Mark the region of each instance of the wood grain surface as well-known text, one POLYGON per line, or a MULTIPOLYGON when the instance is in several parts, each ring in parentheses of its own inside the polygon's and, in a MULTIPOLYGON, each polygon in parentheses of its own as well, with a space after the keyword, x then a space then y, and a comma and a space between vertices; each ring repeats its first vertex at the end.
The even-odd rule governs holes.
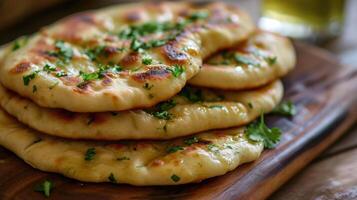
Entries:
POLYGON ((316 48, 302 44, 296 44, 298 59, 297 68, 284 79, 286 94, 285 98, 293 101, 297 108, 297 114, 292 118, 285 118, 274 116, 267 116, 268 125, 280 127, 283 131, 283 139, 276 149, 265 151, 259 160, 253 163, 247 164, 223 176, 210 179, 200 183, 178 186, 154 187, 135 187, 127 185, 97 184, 83 183, 65 178, 59 175, 41 172, 30 167, 7 150, 0 148, 0 199, 45 199, 41 194, 33 191, 33 186, 47 179, 54 181, 55 187, 51 195, 51 199, 171 199, 262 199, 267 197, 338 138, 355 122, 357 115, 356 107, 357 77, 357 70, 340 66, 333 55, 316 48))

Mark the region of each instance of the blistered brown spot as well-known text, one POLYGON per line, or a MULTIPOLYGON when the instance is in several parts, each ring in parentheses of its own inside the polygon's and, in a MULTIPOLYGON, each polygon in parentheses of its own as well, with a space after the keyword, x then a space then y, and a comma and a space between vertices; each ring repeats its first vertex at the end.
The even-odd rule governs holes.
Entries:
POLYGON ((138 52, 131 52, 131 53, 127 55, 120 61, 120 65, 127 66, 131 66, 137 64, 140 60, 140 56, 138 52))
POLYGON ((64 76, 60 78, 64 85, 70 86, 74 86, 78 85, 81 81, 82 80, 78 77, 70 76, 64 76))
POLYGON ((84 82, 77 85, 77 86, 73 88, 73 91, 77 93, 84 94, 85 94, 89 93, 90 83, 91 82, 84 82))
POLYGON ((58 119, 59 119, 66 122, 70 122, 76 119, 78 115, 76 113, 68 111, 61 109, 53 109, 53 112, 52 110, 51 115, 58 119))
POLYGON ((165 45, 162 48, 163 54, 168 62, 171 64, 185 64, 188 59, 187 55, 184 53, 179 51, 177 47, 175 46, 177 43, 176 44, 172 42, 165 45))
POLYGON ((153 67, 148 70, 144 72, 140 72, 136 73, 131 76, 135 81, 141 82, 145 82, 149 80, 162 80, 167 78, 171 75, 170 71, 164 68, 160 67, 153 67))
POLYGON ((31 68, 31 63, 26 61, 22 62, 18 64, 13 68, 9 71, 12 72, 10 73, 17 74, 25 72, 31 68))
POLYGON ((156 159, 151 163, 152 164, 150 165, 155 167, 164 165, 166 163, 162 160, 156 159))
POLYGON ((105 46, 107 47, 104 47, 103 51, 105 55, 109 57, 112 56, 118 52, 118 49, 115 47, 109 46, 105 46))
POLYGON ((130 23, 136 22, 141 20, 143 17, 140 11, 141 10, 133 10, 129 12, 124 15, 124 20, 130 23))
POLYGON ((112 79, 107 76, 105 76, 102 80, 101 84, 104 86, 107 86, 111 84, 112 83, 112 79))

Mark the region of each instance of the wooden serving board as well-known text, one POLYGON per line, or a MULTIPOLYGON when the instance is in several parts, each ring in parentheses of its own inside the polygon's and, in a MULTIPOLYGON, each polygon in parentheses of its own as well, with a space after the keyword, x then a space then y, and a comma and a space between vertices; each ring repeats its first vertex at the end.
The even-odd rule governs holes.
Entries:
POLYGON ((6 149, 0 147, 0 199, 4 200, 11 199, 45 199, 41 194, 33 191, 33 186, 47 179, 54 181, 55 187, 51 195, 51 199, 161 199, 263 199, 267 197, 344 133, 346 129, 356 122, 357 114, 357 68, 353 69, 339 65, 336 58, 325 51, 307 45, 296 43, 298 58, 298 63, 296 68, 284 81, 286 91, 285 98, 293 101, 296 106, 298 113, 292 118, 286 118, 274 116, 267 116, 268 125, 280 127, 283 131, 283 139, 276 149, 265 151, 259 160, 253 163, 246 164, 225 175, 207 180, 200 183, 178 186, 152 187, 136 187, 127 185, 97 184, 82 183, 54 174, 41 172, 32 168, 6 149))

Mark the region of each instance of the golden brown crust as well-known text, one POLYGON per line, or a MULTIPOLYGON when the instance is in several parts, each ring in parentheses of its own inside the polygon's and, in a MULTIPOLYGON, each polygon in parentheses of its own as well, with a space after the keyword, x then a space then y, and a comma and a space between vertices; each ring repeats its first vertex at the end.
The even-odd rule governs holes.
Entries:
POLYGON ((10 44, 2 53, 0 73, 4 74, 0 79, 3 85, 21 95, 28 97, 41 106, 55 108, 62 108, 76 112, 90 112, 117 111, 143 107, 148 107, 171 97, 185 85, 186 81, 198 73, 202 61, 202 57, 206 57, 219 49, 224 48, 244 39, 253 31, 254 27, 249 17, 238 9, 233 9, 228 5, 221 3, 216 3, 200 6, 184 3, 169 3, 131 4, 76 14, 66 18, 30 37, 20 49, 12 50, 10 44), (147 91, 141 84, 148 80, 154 86, 151 91, 147 91), (37 92, 33 92, 33 87, 37 87, 37 92), (211 40, 217 41, 212 44, 211 40), (120 69, 115 65, 120 65, 120 69), (158 69, 159 64, 162 69, 158 69))

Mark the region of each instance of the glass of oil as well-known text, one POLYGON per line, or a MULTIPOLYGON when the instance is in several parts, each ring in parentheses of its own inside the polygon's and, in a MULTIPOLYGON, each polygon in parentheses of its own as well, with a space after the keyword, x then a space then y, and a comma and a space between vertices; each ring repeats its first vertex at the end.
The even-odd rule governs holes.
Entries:
POLYGON ((262 16, 259 21, 259 27, 267 31, 277 32, 290 37, 316 43, 321 43, 334 38, 340 35, 343 29, 344 15, 345 0, 262 0, 262 16))

